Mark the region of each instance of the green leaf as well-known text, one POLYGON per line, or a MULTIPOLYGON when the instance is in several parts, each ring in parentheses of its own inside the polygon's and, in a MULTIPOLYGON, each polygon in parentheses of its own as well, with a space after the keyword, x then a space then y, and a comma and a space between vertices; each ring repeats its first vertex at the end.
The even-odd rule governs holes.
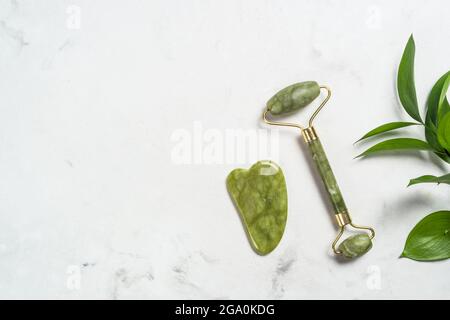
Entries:
POLYGON ((448 103, 447 99, 444 99, 444 102, 441 102, 441 97, 445 83, 450 75, 450 70, 440 77, 431 90, 427 99, 426 107, 427 106, 426 122, 433 123, 436 127, 438 123, 438 112, 440 103, 448 103))
POLYGON ((397 139, 392 139, 381 142, 373 146, 357 156, 357 158, 384 151, 408 150, 432 150, 431 146, 427 143, 421 140, 410 138, 395 138, 397 139))
POLYGON ((450 73, 446 78, 442 87, 439 99, 438 108, 438 122, 446 115, 450 108, 446 95, 450 84, 450 73))
POLYGON ((390 122, 392 123, 387 123, 379 126, 372 130, 367 133, 357 141, 355 142, 358 142, 369 137, 370 137, 386 132, 405 127, 415 125, 419 125, 419 123, 409 122, 390 122))
POLYGON ((437 130, 436 125, 432 122, 430 118, 426 117, 425 130, 425 136, 427 141, 433 149, 440 153, 444 152, 444 148, 439 144, 437 136, 437 130))
POLYGON ((423 124, 419 111, 415 87, 414 74, 414 67, 415 45, 414 40, 412 35, 411 35, 404 50, 402 58, 399 67, 397 79, 397 88, 399 97, 402 105, 406 112, 414 119, 423 124))
POLYGON ((417 178, 411 179, 408 185, 409 186, 422 183, 435 183, 439 184, 443 183, 446 184, 450 184, 450 173, 439 177, 431 175, 425 175, 417 178))
POLYGON ((446 82, 450 76, 450 71, 441 76, 435 84, 431 90, 429 95, 427 99, 427 111, 425 123, 425 134, 427 142, 435 149, 436 153, 440 158, 450 164, 450 155, 445 150, 443 146, 439 143, 437 133, 437 126, 440 121, 439 114, 444 115, 450 110, 447 98, 442 99, 442 93, 446 91, 446 82))
POLYGON ((443 147, 448 151, 450 151, 450 113, 447 113, 440 121, 439 123, 437 135, 439 143, 443 147))
POLYGON ((423 261, 430 261, 441 260, 450 258, 450 211, 439 211, 430 214, 421 220, 412 230, 408 236, 401 257, 406 257, 414 260, 423 261))

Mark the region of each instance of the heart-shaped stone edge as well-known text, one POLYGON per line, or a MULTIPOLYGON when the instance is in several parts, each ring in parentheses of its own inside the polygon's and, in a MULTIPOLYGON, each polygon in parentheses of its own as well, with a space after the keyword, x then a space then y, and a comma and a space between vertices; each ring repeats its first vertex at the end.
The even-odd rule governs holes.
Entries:
POLYGON ((282 239, 286 228, 288 212, 288 199, 286 181, 282 168, 278 164, 273 161, 269 160, 260 160, 247 169, 242 168, 238 168, 231 171, 228 175, 226 181, 227 190, 230 197, 237 211, 245 230, 246 235, 250 243, 252 248, 257 254, 262 255, 266 255, 272 252, 278 246, 282 239), (238 202, 233 193, 230 189, 230 179, 237 173, 243 173, 248 174, 262 164, 268 164, 272 167, 276 169, 276 172, 281 174, 281 176, 284 188, 286 208, 285 209, 285 220, 281 235, 278 241, 270 249, 265 251, 258 249, 258 245, 254 239, 252 234, 249 229, 249 226, 238 202))

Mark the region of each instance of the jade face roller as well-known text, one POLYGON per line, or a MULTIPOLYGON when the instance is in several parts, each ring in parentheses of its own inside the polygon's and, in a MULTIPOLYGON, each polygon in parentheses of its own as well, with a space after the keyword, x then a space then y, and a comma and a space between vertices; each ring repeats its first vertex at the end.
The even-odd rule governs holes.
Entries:
POLYGON ((315 81, 308 81, 294 84, 283 89, 277 93, 268 101, 266 109, 263 114, 263 119, 266 124, 273 125, 291 127, 300 129, 305 142, 310 150, 313 161, 315 163, 333 207, 334 213, 339 230, 338 234, 332 244, 332 248, 335 254, 344 256, 348 258, 354 258, 362 255, 369 251, 372 246, 372 240, 375 235, 375 231, 369 227, 356 225, 352 222, 340 190, 321 143, 313 126, 313 122, 315 118, 330 98, 331 92, 329 88, 325 86, 319 86, 315 81), (275 117, 281 115, 290 114, 308 105, 320 95, 321 88, 327 91, 327 96, 310 118, 306 128, 300 125, 293 123, 275 122, 268 119, 268 115, 275 117), (336 247, 338 242, 345 230, 346 226, 350 226, 356 229, 366 230, 370 233, 361 233, 349 237, 336 247))

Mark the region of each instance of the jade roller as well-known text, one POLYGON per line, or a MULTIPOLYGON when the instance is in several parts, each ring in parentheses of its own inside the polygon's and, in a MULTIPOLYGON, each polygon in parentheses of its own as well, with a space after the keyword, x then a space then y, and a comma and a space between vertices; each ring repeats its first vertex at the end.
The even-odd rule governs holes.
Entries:
POLYGON ((264 122, 270 125, 292 127, 300 129, 303 138, 309 149, 314 162, 322 179, 325 188, 333 208, 336 222, 339 229, 338 233, 332 244, 332 248, 335 254, 351 258, 359 257, 369 251, 372 246, 372 240, 375 235, 374 229, 364 226, 359 226, 353 223, 334 175, 326 155, 313 124, 314 119, 331 97, 331 90, 326 86, 320 86, 316 81, 307 81, 288 86, 277 93, 268 101, 263 116, 264 122), (277 122, 268 119, 268 115, 274 117, 293 113, 307 106, 320 95, 321 89, 326 90, 327 96, 322 102, 312 115, 306 127, 293 123, 277 122), (346 239, 338 246, 337 245, 347 226, 351 226, 355 229, 368 231, 351 236, 346 239))

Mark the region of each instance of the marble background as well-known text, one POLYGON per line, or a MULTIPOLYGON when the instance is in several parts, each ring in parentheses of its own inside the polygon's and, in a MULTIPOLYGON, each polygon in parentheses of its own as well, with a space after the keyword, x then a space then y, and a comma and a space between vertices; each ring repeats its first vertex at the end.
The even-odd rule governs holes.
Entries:
MULTIPOLYGON (((354 161, 354 156, 371 144, 352 145, 361 135, 378 124, 408 118, 396 99, 395 80, 397 66, 409 34, 414 33, 417 47, 416 64, 416 86, 421 107, 434 81, 449 68, 450 6, 449 0, 355 1, 142 1, 45 1, 0 0, 0 298, 116 299, 207 298, 291 299, 330 298, 357 299, 450 298, 449 262, 421 263, 398 258, 409 230, 428 213, 449 207, 450 194, 447 187, 426 185, 406 189, 408 179, 424 174, 441 174, 449 168, 425 154, 401 154, 354 161), (225 177, 232 168, 249 166, 254 159, 245 155, 243 161, 226 161, 223 153, 212 158, 201 158, 211 144, 240 129, 262 135, 269 130, 258 119, 267 99, 277 90, 295 81, 316 80, 333 88, 333 99, 318 119, 316 124, 355 222, 375 226, 377 234, 373 250, 364 258, 348 263, 334 259, 329 246, 336 232, 317 180, 294 130, 273 131, 277 158, 286 176, 289 195, 289 214, 286 232, 278 248, 270 256, 260 257, 251 250, 240 221, 225 189, 225 177), (176 153, 182 134, 191 138, 191 158, 180 164, 176 153)), ((423 137, 419 128, 408 130, 412 136, 423 137)))

